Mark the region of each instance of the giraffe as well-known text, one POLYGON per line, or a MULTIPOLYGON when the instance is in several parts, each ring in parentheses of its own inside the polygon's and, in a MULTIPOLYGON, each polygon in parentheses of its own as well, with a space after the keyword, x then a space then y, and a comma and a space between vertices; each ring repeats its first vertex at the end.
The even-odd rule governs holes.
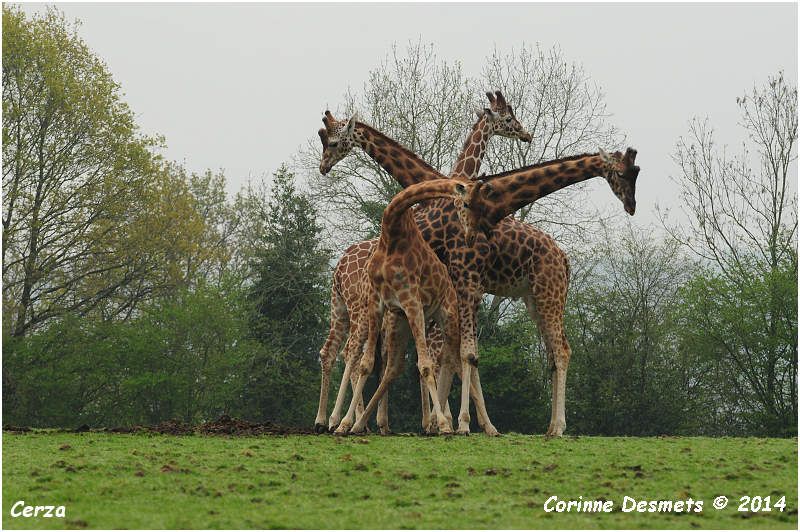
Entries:
MULTIPOLYGON (((315 422, 315 431, 324 432, 325 426, 330 373, 343 340, 347 335, 348 340, 343 350, 345 367, 328 429, 333 430, 339 422, 348 380, 355 385, 351 371, 361 348, 357 331, 358 316, 365 306, 362 296, 362 286, 368 282, 364 274, 367 261, 377 245, 378 238, 357 243, 347 248, 334 269, 332 291, 330 329, 329 334, 320 352, 321 370, 322 374, 319 405, 315 422)), ((474 179, 477 175, 489 141, 495 135, 518 139, 528 143, 532 140, 531 136, 515 117, 512 106, 507 103, 501 91, 486 92, 490 107, 476 110, 478 118, 468 135, 451 173, 450 178, 474 179)), ((441 332, 434 326, 429 336, 429 348, 434 359, 439 361, 442 342, 441 332)), ((423 412, 423 428, 428 429, 430 408, 427 403, 428 396, 423 381, 420 381, 423 412)), ((379 413, 379 425, 382 433, 388 433, 388 419, 385 400, 379 413)), ((497 435, 497 431, 488 419, 481 416, 484 409, 478 409, 479 424, 489 433, 497 435)), ((449 404, 445 402, 445 415, 450 418, 449 404)), ((447 370, 451 373, 454 368, 451 360, 447 370)), ((479 378, 476 371, 474 381, 479 378)))
MULTIPOLYGON (((441 408, 434 374, 435 365, 429 353, 425 334, 427 321, 433 319, 443 330, 445 357, 458 356, 460 340, 457 297, 447 269, 424 240, 410 208, 421 201, 441 197, 463 197, 472 193, 467 189, 476 187, 476 183, 445 179, 439 179, 413 185, 397 193, 383 212, 379 242, 367 265, 367 274, 372 289, 365 292, 369 302, 365 314, 368 331, 364 352, 360 360, 358 381, 348 411, 335 431, 339 434, 363 432, 367 421, 398 371, 398 352, 404 347, 410 329, 416 345, 419 372, 432 401, 433 413, 440 433, 451 433, 452 429, 441 408), (386 338, 387 352, 386 370, 374 395, 353 426, 353 417, 367 377, 372 372, 379 329, 384 314, 387 310, 397 315, 396 325, 386 338)), ((465 384, 470 382, 471 361, 462 358, 461 365, 465 384)), ((469 385, 462 387, 462 405, 469 400, 469 385)), ((470 431, 468 425, 459 424, 459 432, 470 431)))
MULTIPOLYGON (((523 207, 551 193, 576 183, 599 176, 604 178, 629 215, 634 215, 636 207, 635 196, 635 187, 640 168, 634 164, 637 153, 633 148, 628 148, 624 156, 620 151, 610 155, 601 149, 598 154, 587 154, 569 157, 541 165, 536 165, 510 172, 482 178, 470 192, 468 197, 459 203, 458 216, 462 222, 467 242, 473 241, 480 232, 491 235, 493 227, 501 220, 523 207)), ((565 414, 565 390, 567 370, 571 353, 562 324, 563 307, 556 312, 537 313, 527 297, 525 303, 530 313, 537 321, 540 329, 547 338, 549 367, 553 384, 552 397, 553 408, 556 412, 556 429, 562 432, 566 425, 565 414), (561 349, 549 349, 551 345, 560 345, 561 349)), ((449 393, 449 383, 440 381, 440 400, 449 393)), ((537 280, 531 279, 533 285, 537 280)))
MULTIPOLYGON (((570 349, 563 330, 563 315, 569 279, 569 263, 566 255, 548 234, 510 217, 500 221, 488 238, 479 232, 472 246, 466 243, 454 201, 435 199, 416 209, 415 216, 426 240, 449 269, 459 298, 459 311, 462 340, 461 349, 470 351, 473 359, 477 361, 475 318, 477 307, 484 292, 498 296, 523 299, 530 315, 539 328, 549 353, 565 353, 568 361, 570 349), (543 325, 554 323, 552 330, 544 330, 543 325), (557 319, 542 320, 541 316, 557 316, 557 319)), ((338 121, 326 110, 325 129, 318 131, 324 146, 319 170, 324 175, 356 145, 368 154, 404 188, 416 183, 444 177, 400 144, 353 117, 347 121, 338 121)), ((559 419, 557 401, 551 405, 551 417, 546 436, 561 436, 565 427, 563 419, 559 419)), ((553 359, 565 358, 553 355, 553 359)))

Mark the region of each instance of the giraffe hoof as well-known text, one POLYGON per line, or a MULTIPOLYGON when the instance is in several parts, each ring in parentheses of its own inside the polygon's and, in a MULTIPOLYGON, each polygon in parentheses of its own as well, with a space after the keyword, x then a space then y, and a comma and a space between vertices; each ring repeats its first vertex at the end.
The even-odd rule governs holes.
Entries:
POLYGON ((487 425, 484 429, 485 434, 492 437, 501 436, 501 434, 495 427, 491 425, 487 425))
POLYGON ((341 423, 338 427, 334 432, 334 434, 339 435, 347 435, 350 431, 350 427, 349 425, 345 423, 341 423))
POLYGON ((314 427, 314 430, 316 434, 318 434, 327 433, 329 429, 328 428, 325 424, 320 423, 316 423, 314 427))

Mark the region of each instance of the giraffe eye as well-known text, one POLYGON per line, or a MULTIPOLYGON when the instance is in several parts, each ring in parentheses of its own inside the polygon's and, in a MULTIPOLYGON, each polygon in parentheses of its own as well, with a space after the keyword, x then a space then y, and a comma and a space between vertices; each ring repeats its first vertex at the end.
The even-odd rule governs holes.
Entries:
POLYGON ((333 149, 336 149, 338 146, 339 142, 337 141, 333 141, 329 142, 329 147, 333 149))

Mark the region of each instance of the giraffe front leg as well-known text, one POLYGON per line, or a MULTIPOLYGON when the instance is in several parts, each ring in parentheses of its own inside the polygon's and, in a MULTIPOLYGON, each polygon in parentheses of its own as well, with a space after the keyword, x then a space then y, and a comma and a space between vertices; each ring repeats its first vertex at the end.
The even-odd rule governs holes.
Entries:
POLYGON ((378 306, 377 300, 374 300, 369 312, 364 316, 367 321, 367 338, 361 358, 359 366, 359 377, 353 393, 349 409, 345 416, 334 433, 339 435, 348 433, 353 424, 357 408, 362 395, 365 383, 374 366, 375 350, 377 338, 376 337, 377 331, 375 330, 381 317, 381 312, 378 306))
POLYGON ((420 378, 424 381, 427 391, 431 398, 433 414, 440 434, 451 434, 452 430, 442 412, 438 398, 435 376, 435 364, 428 352, 428 348, 426 338, 425 317, 422 309, 420 305, 410 305, 404 309, 414 338, 418 359, 417 363, 420 374, 420 378))
MULTIPOLYGON (((398 316, 395 312, 389 312, 384 315, 382 330, 382 340, 381 348, 382 358, 387 361, 393 359, 398 361, 399 367, 397 375, 402 374, 404 363, 404 350, 408 341, 408 329, 406 321, 398 316)), ((387 435, 391 433, 388 421, 388 406, 389 390, 388 386, 378 405, 377 422, 381 435, 387 435)))
POLYGON ((474 312, 464 311, 462 306, 462 311, 458 316, 460 320, 460 328, 456 325, 455 331, 460 332, 460 347, 459 351, 461 366, 461 370, 462 386, 458 433, 466 435, 470 434, 470 422, 469 403, 470 391, 472 383, 472 371, 473 367, 477 367, 477 348, 475 335, 474 318, 474 312))
MULTIPOLYGON (((471 375, 470 394, 476 406, 477 421, 480 427, 489 435, 493 436, 500 435, 491 423, 485 408, 485 404, 483 400, 483 396, 478 373, 478 368, 473 368, 471 375)), ((463 385, 463 376, 459 361, 457 361, 455 367, 450 369, 450 379, 452 382, 452 375, 457 374, 463 385)), ((449 389, 446 393, 449 393, 449 389)))
POLYGON ((427 385, 421 373, 418 376, 419 380, 421 404, 421 412, 422 416, 421 423, 422 429, 424 434, 435 434, 437 431, 436 424, 432 421, 430 400, 427 385))
MULTIPOLYGON (((341 380, 334 408, 329 420, 328 431, 332 432, 338 427, 341 417, 341 412, 344 403, 346 391, 351 381, 352 364, 351 360, 347 360, 345 366, 341 380)), ((356 389, 354 385, 352 389, 356 389)))
POLYGON ((384 398, 390 384, 396 377, 398 373, 398 365, 396 361, 392 361, 387 367, 382 379, 375 393, 367 405, 362 415, 360 415, 350 431, 354 435, 365 431, 368 420, 371 415, 376 409, 378 405, 384 398))
POLYGON ((473 400, 475 404, 478 421, 479 425, 483 428, 485 434, 489 436, 500 436, 499 432, 490 421, 485 405, 478 369, 476 366, 472 372, 471 392, 473 400))
POLYGON ((367 405, 363 413, 352 428, 350 433, 358 433, 365 430, 368 419, 378 406, 386 401, 386 397, 390 384, 400 374, 403 364, 403 354, 401 350, 408 338, 408 328, 404 320, 398 318, 393 328, 392 334, 388 335, 391 340, 388 341, 385 351, 385 370, 378 387, 375 393, 367 405))
POLYGON ((366 340, 367 325, 363 312, 355 312, 348 339, 345 345, 344 353, 345 367, 337 395, 336 401, 328 423, 328 430, 331 432, 335 430, 339 424, 347 390, 350 388, 355 391, 357 383, 357 379, 358 375, 353 373, 353 368, 357 367, 361 359, 361 351, 362 345, 366 340))
MULTIPOLYGON (((436 382, 437 384, 437 395, 443 414, 447 420, 448 426, 452 429, 452 415, 447 398, 452 380, 452 373, 448 373, 448 365, 450 361, 446 355, 447 351, 444 347, 444 340, 441 327, 438 322, 434 320, 429 326, 426 332, 428 350, 430 357, 435 363, 437 370, 436 382), (444 395, 442 389, 442 379, 446 380, 444 395)), ((433 419, 429 415, 428 433, 435 433, 436 429, 433 419)), ((427 394, 426 399, 423 404, 427 404, 427 394)))
POLYGON ((452 428, 453 424, 453 419, 449 404, 449 395, 452 384, 454 373, 452 366, 451 368, 452 361, 447 361, 447 363, 441 365, 437 381, 437 391, 440 403, 443 407, 443 412, 447 420, 450 427, 452 428))

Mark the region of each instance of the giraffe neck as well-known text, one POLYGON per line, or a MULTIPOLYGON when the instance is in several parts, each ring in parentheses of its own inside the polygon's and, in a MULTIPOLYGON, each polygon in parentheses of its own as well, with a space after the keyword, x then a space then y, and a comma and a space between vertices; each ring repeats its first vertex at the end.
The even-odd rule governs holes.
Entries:
POLYGON ((402 187, 406 188, 414 184, 445 177, 412 152, 393 139, 365 124, 357 121, 354 136, 354 140, 369 156, 398 181, 402 187))
POLYGON ((450 177, 455 178, 460 178, 475 179, 479 173, 481 164, 487 148, 488 142, 492 135, 491 126, 485 114, 484 113, 473 126, 453 167, 450 177))
POLYGON ((416 184, 402 190, 396 194, 384 211, 382 220, 380 244, 384 249, 389 249, 389 245, 395 245, 398 240, 417 234, 421 239, 421 234, 410 208, 417 203, 436 198, 454 198, 453 181, 448 179, 438 179, 422 183, 416 184))
POLYGON ((508 215, 529 204, 560 189, 604 174, 604 163, 599 154, 587 154, 542 164, 535 165, 489 177, 489 182, 494 190, 491 198, 483 198, 483 216, 492 226, 508 215))

